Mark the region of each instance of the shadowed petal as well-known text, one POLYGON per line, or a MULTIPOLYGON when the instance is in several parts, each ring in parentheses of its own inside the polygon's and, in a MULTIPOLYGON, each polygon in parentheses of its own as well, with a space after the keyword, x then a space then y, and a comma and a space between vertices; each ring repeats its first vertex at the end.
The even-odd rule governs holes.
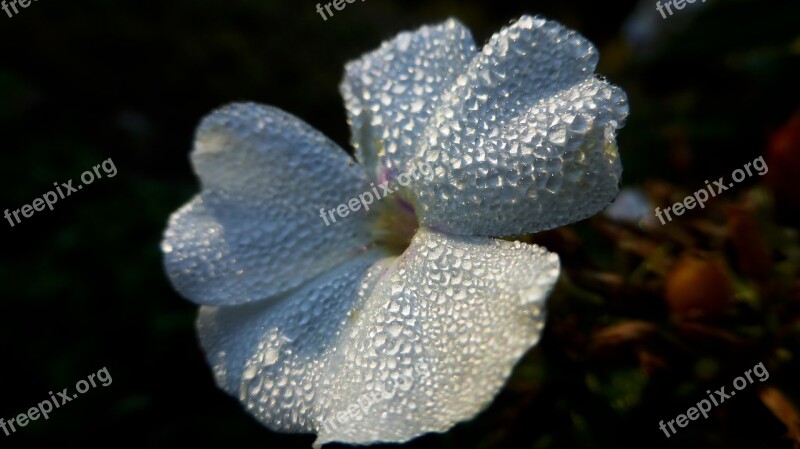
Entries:
POLYGON ((277 109, 253 104, 235 104, 216 111, 203 120, 198 130, 192 161, 205 190, 171 217, 162 244, 167 272, 176 289, 186 297, 200 304, 215 305, 236 304, 264 299, 297 287, 362 252, 370 241, 365 214, 353 214, 327 227, 320 215, 320 208, 333 208, 369 188, 363 168, 355 164, 345 152, 314 129, 293 116, 277 109))
POLYGON ((275 298, 271 301, 224 307, 202 307, 197 324, 200 340, 219 387, 241 400, 246 409, 270 429, 289 432, 314 432, 320 391, 329 388, 327 378, 331 356, 337 349, 338 336, 352 327, 358 310, 364 302, 382 267, 379 261, 383 253, 371 251, 317 278, 298 289, 275 298))

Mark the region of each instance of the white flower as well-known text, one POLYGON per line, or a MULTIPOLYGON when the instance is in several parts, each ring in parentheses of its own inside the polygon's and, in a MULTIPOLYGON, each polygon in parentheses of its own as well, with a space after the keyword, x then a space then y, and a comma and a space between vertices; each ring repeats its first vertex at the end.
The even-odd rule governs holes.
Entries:
POLYGON ((318 433, 316 446, 333 441, 364 444, 382 441, 404 441, 428 432, 442 432, 478 413, 490 403, 521 356, 538 341, 544 322, 544 302, 559 274, 558 257, 537 246, 490 238, 546 230, 594 215, 614 198, 622 169, 613 139, 627 113, 625 93, 594 76, 598 53, 586 39, 556 23, 526 16, 497 34, 478 53, 468 30, 454 20, 401 35, 348 66, 342 87, 359 164, 354 164, 345 152, 299 119, 271 107, 238 103, 212 113, 200 125, 191 159, 204 191, 172 216, 162 244, 167 272, 178 291, 202 306, 198 322, 200 339, 219 386, 240 399, 248 411, 273 431, 318 433), (318 214, 397 176, 416 163, 430 163, 434 176, 418 179, 376 204, 377 210, 355 212, 327 227, 318 214), (415 380, 401 384, 392 395, 345 424, 333 417, 352 415, 360 399, 403 377, 415 380))

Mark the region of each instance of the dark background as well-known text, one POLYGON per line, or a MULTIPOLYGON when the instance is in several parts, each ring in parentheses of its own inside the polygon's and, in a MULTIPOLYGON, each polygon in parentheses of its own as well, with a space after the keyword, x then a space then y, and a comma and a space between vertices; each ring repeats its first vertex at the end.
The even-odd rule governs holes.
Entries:
POLYGON ((25 447, 35 443, 85 443, 112 446, 147 443, 152 446, 199 443, 286 448, 308 448, 314 437, 276 434, 254 422, 235 401, 216 388, 195 337, 194 323, 197 307, 174 292, 164 274, 158 243, 169 215, 199 190, 188 160, 195 127, 201 117, 227 102, 248 100, 273 105, 297 115, 348 149, 349 132, 338 88, 344 64, 402 31, 455 16, 472 30, 478 46, 520 14, 542 14, 577 30, 600 47, 600 73, 627 91, 631 105, 630 119, 619 135, 625 187, 644 186, 653 199, 680 197, 770 151, 778 136, 790 136, 793 150, 769 158, 771 171, 785 175, 765 187, 762 179, 749 179, 717 203, 746 203, 745 192, 761 192, 770 198, 747 229, 763 241, 769 264, 760 277, 735 263, 745 257, 727 212, 702 211, 682 223, 706 220, 730 232, 731 245, 695 238, 702 251, 724 257, 731 304, 710 321, 683 320, 667 294, 670 276, 640 282, 635 268, 650 257, 620 254, 619 240, 663 245, 676 257, 667 263, 667 272, 690 243, 678 248, 663 231, 617 228, 595 221, 530 239, 561 253, 566 275, 550 302, 553 311, 542 343, 523 360, 508 386, 486 412, 443 435, 426 435, 407 446, 418 448, 792 447, 785 422, 797 417, 790 398, 798 398, 798 265, 795 172, 799 156, 790 120, 800 105, 800 6, 797 1, 722 1, 692 4, 663 21, 650 0, 641 4, 652 39, 630 38, 623 31, 637 4, 633 1, 357 1, 324 22, 311 1, 72 1, 38 0, 11 19, 0 10, 0 209, 14 210, 110 157, 119 171, 115 178, 104 178, 13 227, 0 221, 2 260, 0 267, 0 417, 8 419, 106 366, 114 384, 93 390, 8 437, 0 433, 0 447, 25 447), (656 423, 673 417, 762 360, 770 369, 770 380, 787 406, 769 407, 755 385, 668 440, 656 423))

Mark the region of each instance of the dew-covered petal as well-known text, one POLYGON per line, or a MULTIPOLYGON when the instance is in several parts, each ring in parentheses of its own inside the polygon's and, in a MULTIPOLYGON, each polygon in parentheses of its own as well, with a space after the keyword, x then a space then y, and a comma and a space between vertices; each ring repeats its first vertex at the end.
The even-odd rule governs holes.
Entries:
POLYGON ((621 169, 614 136, 629 111, 623 90, 596 78, 593 72, 598 59, 597 51, 585 38, 555 22, 527 16, 495 35, 471 63, 465 75, 457 78, 455 84, 443 97, 442 106, 431 120, 416 156, 418 160, 428 162, 434 169, 434 179, 419 178, 412 183, 422 223, 457 234, 478 235, 515 235, 553 228, 591 216, 607 205, 617 192, 621 169))
POLYGON ((470 32, 456 20, 451 19, 441 24, 423 27, 415 32, 405 32, 386 42, 378 49, 347 65, 341 91, 344 97, 352 134, 352 142, 360 162, 365 165, 373 179, 383 182, 404 172, 406 163, 414 154, 431 113, 436 109, 443 91, 451 85, 457 76, 463 73, 476 51, 470 32))
POLYGON ((537 246, 478 237, 450 237, 421 229, 404 255, 393 258, 373 249, 300 287, 270 301, 223 307, 202 307, 198 323, 199 336, 219 387, 241 400, 246 409, 268 428, 278 431, 318 433, 317 446, 333 440, 348 443, 401 442, 428 432, 445 431, 459 421, 471 418, 490 403, 521 356, 538 341, 544 322, 544 302, 559 273, 558 257, 537 246))
POLYGON ((241 401, 245 408, 263 424, 276 431, 315 433, 320 393, 328 388, 325 374, 330 368, 331 355, 336 352, 340 336, 351 327, 383 267, 381 260, 383 253, 373 250, 345 263, 299 288, 268 301, 222 307, 202 307, 197 323, 200 340, 218 385, 224 390, 241 401))
POLYGON ((503 385, 520 357, 538 341, 544 325, 545 301, 560 272, 557 256, 537 246, 480 237, 449 236, 421 229, 414 238, 409 248, 383 275, 359 313, 353 317, 354 325, 342 331, 340 347, 328 376, 332 387, 320 391, 318 408, 320 413, 316 446, 333 441, 362 444, 383 441, 404 441, 428 432, 444 432, 458 422, 469 419, 488 405, 503 385))
POLYGON ((191 156, 194 168, 202 183, 203 192, 171 216, 162 244, 166 269, 174 286, 181 294, 199 304, 214 305, 236 304, 266 299, 298 286, 364 251, 370 240, 365 213, 354 213, 333 223, 328 216, 329 227, 320 216, 320 208, 328 210, 369 189, 366 173, 343 150, 312 128, 292 115, 274 108, 252 104, 234 104, 214 112, 203 120, 197 132, 195 147, 191 156))

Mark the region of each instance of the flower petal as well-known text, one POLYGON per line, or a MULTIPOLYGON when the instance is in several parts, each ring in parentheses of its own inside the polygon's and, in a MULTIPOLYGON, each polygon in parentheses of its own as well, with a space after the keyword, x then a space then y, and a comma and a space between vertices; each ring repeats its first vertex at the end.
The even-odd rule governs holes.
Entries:
POLYGON ((485 238, 451 237, 421 229, 407 252, 398 258, 387 258, 375 249, 272 301, 225 307, 203 307, 197 322, 200 339, 219 386, 242 401, 248 411, 267 427, 278 431, 319 433, 315 446, 332 441, 359 443, 408 440, 427 432, 446 430, 459 421, 468 419, 487 406, 506 380, 518 359, 537 342, 544 323, 544 302, 559 273, 558 257, 536 246, 485 238), (377 391, 381 396, 369 403, 377 391))
POLYGON ((253 104, 236 104, 218 110, 203 120, 198 130, 192 161, 205 190, 172 216, 162 242, 166 269, 176 289, 186 297, 200 304, 215 305, 235 304, 265 299, 297 287, 362 252, 370 240, 364 213, 327 227, 320 215, 320 208, 329 209, 369 189, 366 173, 345 152, 308 125, 291 115, 277 109, 253 104))
POLYGON ((315 418, 320 392, 327 388, 324 374, 329 368, 329 362, 341 332, 351 327, 358 309, 366 298, 382 267, 379 260, 383 253, 370 251, 313 280, 297 290, 270 301, 227 307, 202 307, 198 321, 198 332, 209 363, 213 368, 217 384, 228 393, 240 399, 248 411, 272 430, 292 432, 313 432, 316 428, 315 418))
POLYGON ((459 74, 463 73, 476 51, 470 32, 456 20, 451 19, 437 26, 426 26, 413 33, 402 33, 392 40, 384 43, 380 48, 347 65, 341 91, 345 101, 352 132, 352 142, 361 163, 365 165, 374 179, 382 182, 404 172, 406 163, 414 154, 428 118, 438 103, 442 92, 451 85, 459 74))
POLYGON ((458 422, 472 417, 488 405, 505 382, 519 358, 538 341, 544 324, 545 301, 559 274, 558 257, 537 246, 479 237, 450 236, 420 229, 409 248, 382 277, 347 332, 343 330, 336 364, 331 366, 330 377, 331 387, 321 390, 317 396, 320 415, 316 447, 331 441, 362 444, 384 441, 401 442, 428 432, 443 432, 458 422), (342 423, 343 415, 351 418, 342 423))
POLYGON ((599 56, 591 43, 576 33, 556 23, 526 16, 493 37, 444 97, 441 107, 430 121, 423 144, 419 147, 416 157, 434 167, 434 179, 419 179, 412 182, 422 223, 452 233, 478 235, 516 235, 553 228, 591 216, 608 204, 617 192, 621 169, 615 144, 615 132, 629 112, 623 91, 596 78, 593 72, 599 56))

